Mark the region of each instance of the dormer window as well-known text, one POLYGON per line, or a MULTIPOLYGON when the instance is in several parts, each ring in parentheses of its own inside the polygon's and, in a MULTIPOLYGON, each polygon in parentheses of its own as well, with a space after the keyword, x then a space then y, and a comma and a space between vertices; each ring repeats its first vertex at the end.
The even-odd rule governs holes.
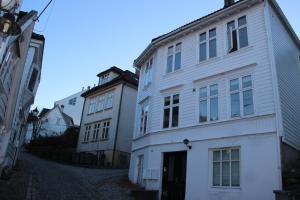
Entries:
POLYGON ((241 48, 248 46, 248 40, 247 21, 246 16, 245 16, 238 18, 238 20, 234 20, 228 23, 227 24, 227 28, 228 46, 228 53, 231 53, 236 51, 241 48))
POLYGON ((100 77, 99 84, 100 85, 104 84, 110 81, 110 74, 108 73, 106 74, 105 74, 100 77))

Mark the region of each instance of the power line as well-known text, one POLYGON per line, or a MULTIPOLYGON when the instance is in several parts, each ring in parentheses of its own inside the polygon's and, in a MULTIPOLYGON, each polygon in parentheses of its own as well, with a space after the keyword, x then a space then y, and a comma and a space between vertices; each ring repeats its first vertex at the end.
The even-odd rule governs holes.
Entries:
POLYGON ((50 0, 49 2, 38 16, 36 19, 37 22, 39 19, 46 10, 50 5, 53 1, 54 0, 50 0))

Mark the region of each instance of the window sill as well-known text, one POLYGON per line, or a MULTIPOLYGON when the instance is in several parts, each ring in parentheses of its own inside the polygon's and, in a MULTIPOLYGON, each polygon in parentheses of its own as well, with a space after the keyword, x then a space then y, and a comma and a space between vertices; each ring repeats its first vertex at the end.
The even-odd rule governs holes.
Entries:
POLYGON ((98 141, 103 142, 108 141, 110 139, 101 139, 98 141))
POLYGON ((96 114, 94 113, 91 113, 87 114, 87 116, 90 116, 96 114))
POLYGON ((207 65, 218 61, 222 59, 221 58, 220 56, 212 58, 202 61, 198 61, 200 62, 197 64, 196 63, 197 68, 199 66, 207 65))
POLYGON ((175 130, 181 127, 178 126, 176 127, 172 127, 166 128, 162 128, 162 131, 175 130))
POLYGON ((211 189, 210 187, 209 192, 241 192, 241 187, 229 187, 215 186, 211 186, 211 189))
POLYGON ((169 72, 163 75, 164 79, 165 78, 169 76, 171 76, 175 74, 183 73, 185 71, 181 68, 175 71, 169 72))
POLYGON ((88 144, 90 142, 82 142, 82 144, 88 144))
POLYGON ((226 58, 227 58, 237 55, 247 52, 253 49, 253 46, 249 46, 241 48, 236 51, 230 53, 226 52, 228 53, 223 57, 226 58))

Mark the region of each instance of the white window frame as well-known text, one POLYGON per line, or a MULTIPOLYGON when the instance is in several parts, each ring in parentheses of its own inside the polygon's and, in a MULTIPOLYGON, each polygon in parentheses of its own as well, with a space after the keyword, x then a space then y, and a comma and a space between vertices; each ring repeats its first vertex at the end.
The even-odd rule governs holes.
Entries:
POLYGON ((144 80, 144 87, 146 87, 151 84, 152 80, 152 76, 153 64, 153 58, 152 58, 146 63, 145 67, 144 80))
POLYGON ((115 92, 110 92, 106 94, 106 100, 105 109, 108 109, 113 108, 114 93, 115 92))
POLYGON ((93 114, 95 112, 96 104, 96 98, 91 98, 88 106, 88 115, 91 114, 93 114))
POLYGON ((90 123, 89 125, 85 125, 85 128, 84 141, 82 141, 86 143, 89 142, 90 134, 92 125, 90 123))
POLYGON ((98 98, 97 112, 100 112, 104 110, 106 105, 106 99, 105 95, 100 95, 98 98))
POLYGON ((212 188, 225 189, 240 189, 242 184, 242 182, 241 177, 242 179, 241 173, 242 175, 241 166, 242 166, 241 161, 241 148, 240 146, 236 146, 234 147, 215 148, 209 150, 210 154, 210 185, 212 188), (223 164, 222 155, 222 151, 224 150, 228 150, 230 151, 229 160, 229 186, 223 186, 222 183, 222 162, 223 164), (232 186, 231 166, 232 162, 239 162, 239 186, 232 186), (220 178, 219 187, 218 185, 214 185, 213 180, 214 177, 213 170, 214 163, 220 163, 220 178), (238 150, 239 152, 239 160, 232 160, 231 155, 231 151, 234 150, 238 150), (215 151, 219 151, 220 153, 220 160, 218 161, 214 161, 213 154, 215 151))
POLYGON ((248 16, 246 15, 242 15, 244 16, 239 16, 238 18, 231 20, 226 23, 226 39, 227 53, 229 54, 238 51, 240 49, 245 48, 249 46, 249 42, 248 21, 248 16), (229 49, 228 32, 228 25, 230 22, 234 22, 235 27, 234 29, 230 28, 231 45, 232 48, 233 46, 232 33, 235 29, 236 30, 237 36, 237 50, 232 52, 231 53, 231 49, 229 49), (241 28, 247 28, 247 35, 248 45, 244 47, 240 47, 240 41, 239 36, 240 32, 239 34, 241 28), (241 26, 238 25, 238 19, 245 17, 246 17, 246 24, 245 24, 241 26))
POLYGON ((179 42, 178 42, 174 44, 168 46, 167 48, 167 52, 166 67, 166 74, 168 74, 179 70, 182 69, 182 47, 183 43, 181 41, 179 42), (180 65, 179 69, 175 69, 176 54, 179 53, 181 54, 180 65), (169 56, 172 56, 172 69, 169 73, 168 70, 168 60, 169 56), (178 51, 177 46, 178 46, 180 45, 180 49, 178 51), (169 49, 172 48, 172 52, 169 52, 169 49))
POLYGON ((95 141, 99 140, 99 136, 101 128, 101 124, 99 121, 98 123, 94 123, 93 126, 93 141, 95 141))
POLYGON ((255 97, 254 90, 255 92, 254 83, 254 78, 253 74, 249 73, 251 74, 244 74, 240 76, 231 77, 228 81, 229 101, 229 118, 233 119, 238 118, 251 116, 255 115, 256 111, 255 101, 255 97), (244 110, 244 103, 243 92, 248 90, 252 90, 252 96, 253 108, 253 112, 254 113, 245 115, 244 110), (240 110, 240 116, 232 116, 231 109, 232 105, 231 104, 231 95, 237 93, 239 94, 239 98, 240 106, 239 104, 240 110), (243 77, 248 77, 246 76, 251 76, 251 78, 252 86, 250 87, 243 88, 242 81, 243 77), (230 81, 237 79, 238 79, 239 87, 239 89, 237 90, 231 91, 230 86, 230 81))
POLYGON ((109 135, 111 124, 111 120, 105 120, 103 121, 102 122, 102 129, 101 140, 107 140, 109 139, 109 135))
POLYGON ((198 49, 199 55, 198 54, 199 59, 198 59, 200 63, 217 57, 218 56, 217 49, 217 28, 215 27, 216 28, 212 28, 204 32, 202 32, 198 35, 199 45, 198 49), (216 55, 214 57, 210 57, 210 41, 215 39, 216 41, 216 55), (206 43, 206 58, 204 60, 200 60, 201 58, 201 52, 200 48, 202 44, 203 44, 206 43), (210 37, 210 31, 212 31, 215 30, 216 34, 215 36, 210 37), (206 39, 202 41, 201 40, 201 35, 204 34, 206 35, 206 39))
POLYGON ((105 84, 106 83, 110 81, 110 73, 109 73, 102 75, 100 79, 99 85, 105 84))
POLYGON ((210 122, 215 122, 220 120, 220 95, 219 84, 217 83, 213 83, 208 85, 199 87, 198 98, 198 117, 198 123, 202 124, 210 122), (211 120, 211 111, 210 107, 211 103, 211 99, 213 99, 214 98, 218 98, 218 119, 214 120, 211 120), (207 107, 206 105, 207 113, 207 120, 203 122, 200 122, 200 102, 206 100, 207 102, 207 107), (217 94, 215 95, 211 95, 210 92, 210 87, 217 85, 217 94), (200 97, 200 91, 202 88, 206 88, 206 93, 207 93, 206 97, 200 97))
POLYGON ((141 110, 140 110, 139 127, 138 132, 139 134, 137 135, 141 136, 146 135, 148 133, 149 121, 149 103, 150 102, 146 101, 141 104, 140 105, 141 110), (146 124, 146 128, 145 126, 146 124))
POLYGON ((70 105, 76 106, 74 105, 76 105, 77 97, 75 97, 73 98, 68 101, 69 106, 70 105))
POLYGON ((162 120, 162 129, 166 129, 177 128, 179 127, 180 119, 180 94, 178 93, 174 93, 176 94, 168 95, 163 97, 163 103, 162 120), (174 107, 178 107, 178 122, 177 126, 174 127, 172 126, 173 110, 174 107), (165 109, 170 109, 169 114, 169 123, 168 127, 164 127, 164 113, 165 109), (179 97, 179 103, 173 104, 173 100, 174 96, 175 96, 178 95, 179 97), (167 98, 170 97, 170 104, 166 106, 165 103, 165 98, 167 98))

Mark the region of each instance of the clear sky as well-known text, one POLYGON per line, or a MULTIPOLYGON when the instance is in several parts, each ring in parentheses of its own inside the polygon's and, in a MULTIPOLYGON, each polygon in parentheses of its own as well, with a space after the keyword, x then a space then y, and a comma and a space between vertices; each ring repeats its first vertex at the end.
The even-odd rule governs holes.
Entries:
MULTIPOLYGON (((46 41, 43 64, 42 77, 35 103, 39 108, 46 107, 51 108, 54 102, 80 91, 82 87, 92 86, 97 83, 97 79, 96 74, 103 70, 115 65, 123 69, 128 69, 133 71, 133 61, 146 47, 152 38, 170 31, 189 22, 219 9, 223 6, 223 0, 129 0, 56 0, 42 16, 35 29, 37 33, 45 35, 46 41)), ((278 0, 278 2, 299 37, 300 34, 300 0, 278 0)), ((28 11, 33 10, 41 11, 50 0, 23 0, 22 10, 28 11)))

